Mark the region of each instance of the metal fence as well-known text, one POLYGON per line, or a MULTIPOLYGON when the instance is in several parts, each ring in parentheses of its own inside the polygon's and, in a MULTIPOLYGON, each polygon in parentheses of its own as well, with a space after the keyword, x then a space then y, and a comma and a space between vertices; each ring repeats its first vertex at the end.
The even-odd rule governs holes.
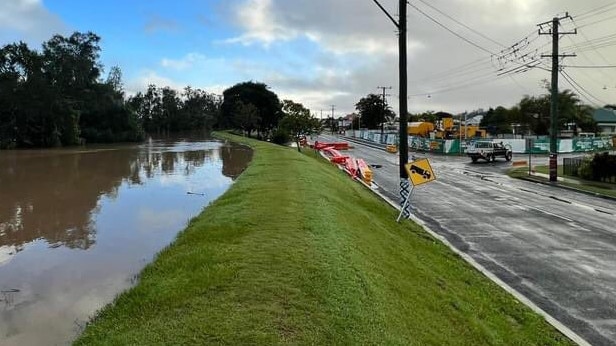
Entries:
POLYGON ((574 176, 578 176, 578 168, 582 165, 583 159, 583 157, 574 157, 570 158, 563 158, 563 174, 565 175, 574 176))

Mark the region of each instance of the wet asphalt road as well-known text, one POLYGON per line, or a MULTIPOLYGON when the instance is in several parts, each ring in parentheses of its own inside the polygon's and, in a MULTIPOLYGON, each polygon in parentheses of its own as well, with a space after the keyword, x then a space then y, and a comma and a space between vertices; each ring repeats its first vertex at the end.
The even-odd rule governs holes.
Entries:
MULTIPOLYGON (((616 201, 592 196, 556 187, 508 178, 505 173, 512 164, 499 159, 494 163, 471 164, 469 158, 456 156, 452 157, 411 153, 419 158, 428 157, 437 178, 434 182, 416 187, 411 199, 413 213, 437 233, 443 236, 458 249, 469 255, 480 264, 593 345, 616 345, 616 201)), ((380 168, 374 168, 374 179, 380 192, 394 201, 398 201, 399 181, 398 156, 384 151, 356 144, 348 153, 380 168)), ((319 140, 334 140, 328 136, 324 136, 319 140)), ((523 158, 514 156, 514 160, 526 160, 527 156, 523 158)), ((533 159, 547 162, 547 157, 533 159)))

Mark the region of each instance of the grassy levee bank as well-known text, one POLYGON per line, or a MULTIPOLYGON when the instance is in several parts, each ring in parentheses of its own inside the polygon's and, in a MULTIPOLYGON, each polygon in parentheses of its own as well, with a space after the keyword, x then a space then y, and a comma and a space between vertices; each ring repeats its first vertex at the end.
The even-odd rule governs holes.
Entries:
POLYGON ((408 221, 395 223, 396 211, 312 152, 300 153, 293 149, 231 136, 234 141, 246 142, 256 150, 251 164, 231 188, 190 223, 187 228, 142 271, 139 283, 101 311, 77 341, 77 345, 228 344, 388 344, 411 345, 546 345, 571 343, 541 318, 487 279, 415 224, 408 221))

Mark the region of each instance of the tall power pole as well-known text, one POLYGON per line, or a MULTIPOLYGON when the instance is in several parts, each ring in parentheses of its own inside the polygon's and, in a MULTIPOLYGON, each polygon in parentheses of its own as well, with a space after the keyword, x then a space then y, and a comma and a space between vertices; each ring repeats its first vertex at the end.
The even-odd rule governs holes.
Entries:
POLYGON ((331 133, 333 136, 334 130, 334 115, 335 105, 331 105, 331 111, 332 111, 331 115, 331 119, 330 124, 331 133))
POLYGON ((542 55, 542 57, 552 57, 551 82, 551 104, 550 119, 551 123, 550 132, 550 146, 549 169, 549 179, 552 183, 557 181, 558 153, 557 143, 558 125, 558 84, 559 64, 559 58, 571 57, 575 54, 559 54, 559 35, 573 34, 577 34, 577 28, 572 32, 559 32, 560 20, 564 19, 571 18, 567 12, 564 17, 555 17, 550 21, 538 24, 539 28, 539 35, 552 35, 552 54, 548 55, 542 55))
POLYGON ((383 143, 385 117, 387 108, 386 100, 386 96, 390 96, 390 94, 386 94, 386 90, 390 90, 393 88, 390 86, 386 87, 378 86, 377 89, 382 89, 383 105, 382 113, 383 111, 381 122, 381 143, 383 143))
MULTIPOLYGON (((406 0, 399 0, 399 19, 397 22, 377 0, 372 0, 385 14, 394 24, 398 30, 399 60, 399 126, 399 162, 400 184, 401 206, 409 206, 406 202, 409 196, 410 190, 410 185, 405 167, 408 162, 408 144, 407 119, 408 115, 407 102, 407 15, 406 0)), ((410 212, 408 208, 402 211, 405 217, 410 216, 410 212)))

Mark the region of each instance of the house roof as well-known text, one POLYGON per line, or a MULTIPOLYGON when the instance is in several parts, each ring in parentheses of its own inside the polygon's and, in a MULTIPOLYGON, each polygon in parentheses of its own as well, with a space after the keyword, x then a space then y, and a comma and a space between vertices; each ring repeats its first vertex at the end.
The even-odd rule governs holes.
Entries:
POLYGON ((595 110, 593 116, 594 120, 598 123, 616 123, 616 110, 608 109, 604 108, 600 108, 595 110))

